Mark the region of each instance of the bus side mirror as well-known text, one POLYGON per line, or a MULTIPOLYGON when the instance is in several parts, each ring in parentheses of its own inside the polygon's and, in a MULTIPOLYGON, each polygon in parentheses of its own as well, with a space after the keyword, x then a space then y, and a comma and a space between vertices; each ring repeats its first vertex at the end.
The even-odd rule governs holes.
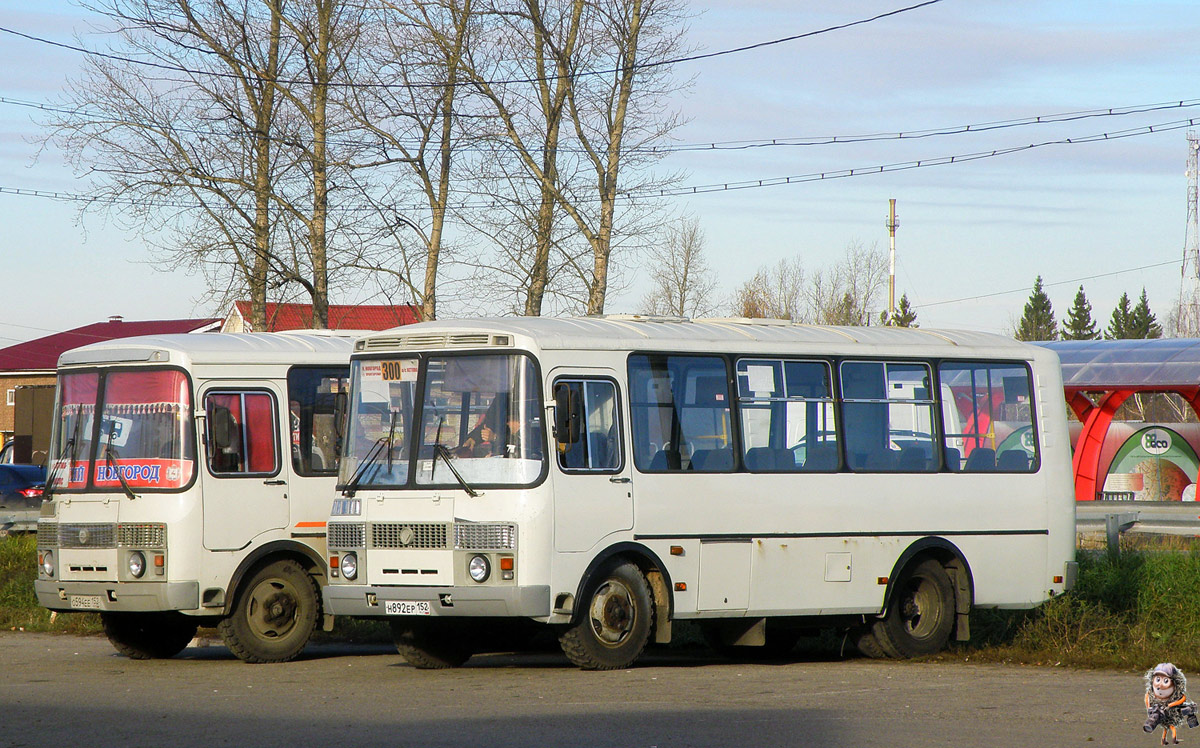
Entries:
POLYGON ((561 444, 573 444, 578 442, 580 437, 581 404, 578 392, 570 387, 566 386, 559 386, 555 392, 555 438, 561 444))

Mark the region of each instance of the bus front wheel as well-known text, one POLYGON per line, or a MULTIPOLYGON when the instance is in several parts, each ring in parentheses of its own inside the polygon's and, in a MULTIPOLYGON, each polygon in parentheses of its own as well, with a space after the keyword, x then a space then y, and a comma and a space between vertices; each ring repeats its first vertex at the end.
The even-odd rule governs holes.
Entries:
POLYGON ((934 654, 941 651, 947 646, 955 620, 955 601, 953 584, 947 570, 935 559, 927 559, 906 569, 898 581, 886 616, 874 624, 873 631, 883 651, 894 657, 910 658, 934 654))
POLYGON ((320 611, 318 592, 312 577, 294 560, 279 560, 266 565, 255 572, 242 588, 230 615, 220 621, 218 628, 226 645, 238 658, 250 663, 271 663, 291 661, 301 653, 315 629, 320 611))
POLYGON ((653 623, 654 608, 649 584, 636 564, 625 562, 611 565, 599 574, 598 580, 587 597, 586 607, 578 621, 560 635, 560 645, 571 663, 587 670, 607 670, 628 667, 638 658, 648 643, 653 623))
POLYGON ((162 659, 171 658, 183 650, 194 637, 198 627, 197 621, 175 613, 134 613, 106 612, 101 614, 102 625, 107 638, 117 651, 132 659, 162 659))
POLYGON ((390 626, 394 645, 399 653, 414 667, 421 669, 443 669, 461 667, 474 654, 473 645, 476 634, 469 622, 453 619, 391 619, 390 626))

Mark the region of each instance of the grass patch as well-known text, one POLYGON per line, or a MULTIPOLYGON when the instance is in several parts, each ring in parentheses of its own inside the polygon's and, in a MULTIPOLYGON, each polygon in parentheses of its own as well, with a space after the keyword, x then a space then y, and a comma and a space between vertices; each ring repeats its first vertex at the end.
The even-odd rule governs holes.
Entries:
POLYGON ((56 615, 38 604, 33 586, 37 573, 36 538, 35 534, 16 534, 0 537, 0 630, 16 630, 81 634, 96 634, 102 631, 99 615, 94 614, 73 613, 56 615))
POLYGON ((972 613, 972 643, 958 650, 975 659, 1127 669, 1146 669, 1158 662, 1171 661, 1186 671, 1200 671, 1200 549, 1194 547, 1186 551, 1126 552, 1115 558, 1101 553, 1080 552, 1080 575, 1074 590, 1031 611, 1015 612, 980 610, 972 613))

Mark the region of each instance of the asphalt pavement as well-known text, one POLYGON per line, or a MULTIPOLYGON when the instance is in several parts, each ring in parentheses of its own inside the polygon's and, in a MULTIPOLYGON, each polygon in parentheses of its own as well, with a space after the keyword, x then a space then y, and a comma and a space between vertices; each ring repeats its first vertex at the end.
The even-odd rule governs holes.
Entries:
MULTIPOLYGON (((744 746, 956 746, 1158 746, 1158 735, 1145 735, 1141 673, 971 663, 952 658, 922 663, 798 657, 785 663, 728 662, 699 649, 650 651, 633 669, 583 673, 556 653, 477 656, 461 669, 417 671, 386 646, 313 645, 297 661, 280 665, 242 664, 221 645, 192 646, 172 660, 132 661, 115 653, 105 639, 0 631, 0 743, 0 747, 273 746, 558 746, 664 748, 744 746)), ((1200 730, 1183 729, 1182 741, 1200 745, 1200 730)))

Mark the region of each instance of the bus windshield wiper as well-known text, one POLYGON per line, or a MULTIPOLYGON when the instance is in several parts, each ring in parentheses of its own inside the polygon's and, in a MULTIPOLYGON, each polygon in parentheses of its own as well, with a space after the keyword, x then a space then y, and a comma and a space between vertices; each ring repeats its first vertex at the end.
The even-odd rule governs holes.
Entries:
POLYGON ((138 498, 132 490, 124 476, 120 466, 117 461, 119 456, 112 444, 113 438, 115 431, 110 429, 105 449, 105 456, 106 464, 116 473, 118 481, 129 498, 133 500, 138 498))
POLYGON ((472 488, 465 480, 454 466, 452 460, 452 455, 447 447, 441 444, 434 444, 434 455, 442 458, 449 468, 453 475, 468 495, 474 498, 483 494, 472 488))
POLYGON ((62 462, 62 457, 69 452, 69 463, 73 464, 75 455, 75 436, 72 436, 64 443, 63 448, 60 452, 54 459, 53 466, 46 478, 43 493, 43 500, 47 501, 51 499, 53 495, 54 483, 60 470, 62 462))
POLYGON ((353 497, 368 468, 372 465, 374 459, 386 443, 387 437, 381 437, 373 443, 371 448, 361 461, 357 465, 354 472, 342 492, 344 496, 353 497))

